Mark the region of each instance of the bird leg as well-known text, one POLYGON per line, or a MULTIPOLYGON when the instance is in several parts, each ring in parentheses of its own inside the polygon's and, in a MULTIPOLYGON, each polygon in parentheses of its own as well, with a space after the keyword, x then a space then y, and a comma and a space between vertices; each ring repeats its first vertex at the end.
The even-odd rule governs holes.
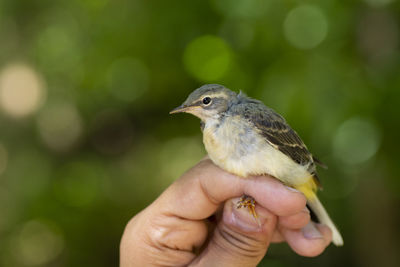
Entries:
POLYGON ((243 195, 239 200, 236 205, 236 208, 239 209, 243 207, 247 207, 250 213, 254 218, 259 226, 261 226, 261 224, 258 218, 258 216, 255 210, 255 205, 256 203, 253 197, 247 195, 243 195))

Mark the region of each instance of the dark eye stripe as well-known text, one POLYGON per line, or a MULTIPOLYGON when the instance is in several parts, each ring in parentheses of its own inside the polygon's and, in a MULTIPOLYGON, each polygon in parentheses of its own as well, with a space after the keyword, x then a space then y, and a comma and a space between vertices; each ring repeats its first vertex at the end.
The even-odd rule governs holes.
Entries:
POLYGON ((217 98, 212 98, 212 104, 208 105, 203 105, 203 108, 207 110, 214 109, 219 106, 219 104, 225 103, 226 99, 222 97, 215 97, 217 98))
POLYGON ((195 102, 190 106, 201 106, 202 105, 202 101, 200 100, 199 100, 195 102))

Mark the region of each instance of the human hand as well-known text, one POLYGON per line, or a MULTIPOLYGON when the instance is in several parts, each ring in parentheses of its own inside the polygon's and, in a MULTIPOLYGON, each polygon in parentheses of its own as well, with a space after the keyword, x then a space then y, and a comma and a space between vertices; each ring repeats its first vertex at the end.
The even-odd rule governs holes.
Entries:
POLYGON ((256 266, 264 256, 271 242, 279 242, 286 241, 295 252, 304 256, 315 256, 321 254, 331 241, 331 231, 327 226, 310 223, 310 214, 305 207, 306 199, 299 191, 287 187, 277 180, 268 176, 251 177, 243 179, 221 170, 208 159, 201 161, 170 186, 149 206, 131 219, 126 228, 121 241, 120 250, 120 267, 140 266, 256 266), (256 209, 261 225, 260 227, 247 209, 236 209, 235 206, 240 196, 245 194, 251 196, 257 201, 256 209), (215 215, 214 220, 209 219, 211 215, 215 215))

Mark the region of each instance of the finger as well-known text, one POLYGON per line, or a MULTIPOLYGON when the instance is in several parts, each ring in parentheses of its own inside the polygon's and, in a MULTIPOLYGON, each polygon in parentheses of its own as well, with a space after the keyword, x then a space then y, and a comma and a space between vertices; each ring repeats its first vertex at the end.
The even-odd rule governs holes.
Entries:
POLYGON ((271 239, 271 243, 280 243, 285 241, 284 237, 282 235, 278 229, 275 229, 274 233, 273 231, 273 235, 271 239))
POLYGON ((203 244, 207 235, 207 227, 203 221, 182 221, 182 219, 172 216, 153 216, 150 209, 146 209, 134 217, 126 226, 120 245, 120 266, 181 266, 187 264, 196 256, 194 250, 203 244))
POLYGON ((279 228, 295 229, 299 229, 304 227, 309 223, 310 219, 310 213, 306 206, 302 211, 293 215, 289 216, 279 217, 278 220, 278 226, 273 233, 273 235, 271 241, 273 243, 279 243, 285 241, 284 237, 279 230, 279 228))
POLYGON ((276 216, 267 210, 259 206, 255 208, 259 217, 259 222, 257 222, 247 209, 237 209, 236 204, 239 198, 234 198, 226 202, 224 206, 223 219, 219 222, 207 247, 191 265, 196 266, 256 266, 264 256, 266 252, 275 229, 277 220, 276 216))
POLYGON ((296 230, 281 228, 280 231, 289 245, 294 251, 300 255, 309 257, 313 257, 321 254, 324 250, 330 243, 332 239, 332 232, 327 226, 319 224, 314 223, 310 221, 306 226, 301 229, 296 230))
POLYGON ((310 214, 309 210, 305 207, 302 211, 293 215, 279 217, 279 221, 278 223, 280 227, 290 229, 299 229, 304 227, 309 223, 310 219, 310 214))
POLYGON ((258 204, 269 210, 273 213, 280 216, 286 216, 300 212, 305 206, 306 200, 303 194, 296 190, 285 186, 277 180, 269 176, 250 177, 245 179, 236 176, 224 171, 215 165, 210 160, 205 159, 198 164, 183 175, 183 177, 170 186, 157 201, 166 213, 193 220, 200 220, 208 217, 215 212, 218 206, 228 199, 241 196, 245 194, 253 197, 258 204))

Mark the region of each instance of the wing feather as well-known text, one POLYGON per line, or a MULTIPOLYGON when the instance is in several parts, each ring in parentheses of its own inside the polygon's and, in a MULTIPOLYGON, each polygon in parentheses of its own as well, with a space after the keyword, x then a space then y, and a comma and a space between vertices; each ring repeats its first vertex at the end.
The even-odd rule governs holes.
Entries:
POLYGON ((242 113, 249 121, 255 125, 255 126, 271 145, 280 151, 299 164, 308 167, 308 171, 312 174, 317 185, 321 188, 321 184, 316 173, 316 169, 313 156, 308 150, 306 146, 299 136, 287 123, 284 118, 273 110, 267 107, 260 101, 252 99, 246 97, 246 99, 241 99, 242 102, 234 106, 232 112, 237 114, 242 113))

